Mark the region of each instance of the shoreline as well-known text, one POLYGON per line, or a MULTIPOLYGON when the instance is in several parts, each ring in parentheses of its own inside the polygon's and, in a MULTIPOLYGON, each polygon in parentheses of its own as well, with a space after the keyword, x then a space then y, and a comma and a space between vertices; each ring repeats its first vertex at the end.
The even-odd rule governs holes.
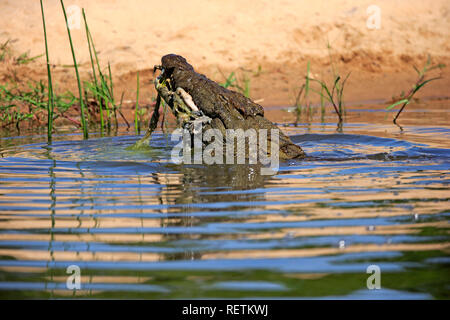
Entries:
MULTIPOLYGON (((136 74, 140 74, 140 107, 149 107, 157 94, 152 84, 153 77, 152 68, 164 54, 174 53, 183 55, 198 72, 217 82, 223 82, 233 71, 242 82, 244 76, 250 88, 250 98, 266 108, 294 105, 298 90, 304 84, 308 62, 311 66, 310 77, 326 81, 330 87, 337 69, 342 78, 351 72, 344 94, 344 103, 371 101, 387 104, 403 92, 409 90, 417 78, 414 66, 422 68, 429 54, 433 64, 443 63, 448 66, 441 71, 442 79, 427 85, 416 94, 415 98, 447 98, 450 85, 450 3, 442 0, 425 3, 417 0, 407 1, 400 0, 380 3, 380 29, 369 29, 367 8, 372 5, 370 1, 339 0, 311 2, 292 0, 270 2, 251 0, 245 3, 235 0, 223 3, 195 0, 188 6, 169 0, 164 5, 157 1, 136 0, 132 7, 124 1, 101 0, 94 3, 84 0, 65 0, 65 6, 75 8, 73 17, 77 17, 77 9, 85 8, 89 25, 99 56, 101 68, 106 68, 111 63, 115 99, 117 103, 123 95, 125 113, 133 113, 136 99, 136 74)), ((24 22, 15 26, 7 19, 0 20, 0 45, 10 40, 9 58, 0 60, 0 83, 27 89, 27 82, 48 82, 44 56, 25 63, 18 63, 18 59, 25 54, 29 59, 44 53, 44 44, 39 3, 19 0, 1 2, 0 11, 6 17, 11 17, 24 22)), ((51 0, 45 2, 51 69, 56 92, 78 92, 68 41, 59 1, 51 0)), ((82 81, 91 79, 89 56, 83 24, 72 31, 82 81)), ((312 93, 309 98, 311 103, 319 103, 319 94, 312 93)), ((433 77, 439 74, 437 70, 428 76, 433 77)))

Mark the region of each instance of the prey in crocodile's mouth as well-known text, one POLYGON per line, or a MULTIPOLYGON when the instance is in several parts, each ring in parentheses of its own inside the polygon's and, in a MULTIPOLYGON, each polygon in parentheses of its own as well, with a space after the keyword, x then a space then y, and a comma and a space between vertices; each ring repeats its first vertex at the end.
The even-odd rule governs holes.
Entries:
POLYGON ((136 150, 144 147, 148 147, 152 132, 156 129, 159 118, 159 110, 161 102, 161 99, 167 104, 176 118, 179 125, 190 132, 195 134, 196 123, 210 123, 212 119, 204 115, 204 114, 195 104, 191 96, 183 88, 179 87, 174 90, 168 74, 167 74, 162 66, 156 64, 153 71, 160 70, 161 72, 159 76, 155 78, 154 85, 158 93, 153 114, 150 120, 149 128, 144 136, 130 148, 136 150))
POLYGON ((194 102, 192 96, 180 87, 174 88, 170 80, 169 76, 165 71, 165 69, 159 66, 155 66, 153 70, 161 70, 161 74, 156 78, 154 82, 156 90, 161 97, 169 106, 172 112, 175 116, 179 124, 183 127, 198 119, 207 118, 194 102))

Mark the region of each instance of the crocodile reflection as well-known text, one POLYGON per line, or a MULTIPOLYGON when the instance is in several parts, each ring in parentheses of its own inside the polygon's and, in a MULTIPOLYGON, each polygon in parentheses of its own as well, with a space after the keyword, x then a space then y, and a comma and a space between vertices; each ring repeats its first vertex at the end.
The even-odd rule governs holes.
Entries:
MULTIPOLYGON (((166 213, 186 213, 181 216, 161 218, 161 227, 191 227, 201 224, 219 222, 223 220, 223 216, 217 217, 213 216, 204 216, 200 217, 190 214, 199 210, 212 212, 222 211, 220 203, 238 203, 231 207, 227 205, 227 210, 241 211, 249 209, 249 202, 256 202, 264 199, 264 193, 244 191, 263 188, 273 177, 260 174, 260 165, 225 165, 191 166, 175 166, 180 174, 178 181, 171 183, 165 183, 167 189, 171 190, 171 194, 177 194, 174 198, 161 199, 159 202, 177 206, 172 208, 166 213), (207 204, 216 204, 208 208, 207 204), (200 204, 206 205, 199 209, 200 204)), ((204 234, 166 233, 163 239, 168 242, 202 238, 218 238, 221 234, 204 234)), ((186 249, 184 252, 164 254, 164 260, 192 260, 201 258, 201 252, 186 249)), ((245 217, 234 217, 226 216, 227 222, 240 222, 245 217)), ((162 186, 164 183, 159 182, 162 186)))

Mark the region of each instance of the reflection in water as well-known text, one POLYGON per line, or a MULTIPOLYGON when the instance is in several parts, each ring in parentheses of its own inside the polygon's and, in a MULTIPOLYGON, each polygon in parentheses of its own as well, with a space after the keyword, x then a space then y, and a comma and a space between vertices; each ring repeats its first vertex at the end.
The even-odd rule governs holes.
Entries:
MULTIPOLYGON (((378 297, 366 289, 366 267, 371 264, 378 264, 383 272, 382 285, 385 293, 395 298, 415 298, 448 297, 449 276, 448 189, 449 149, 437 147, 435 138, 431 147, 426 141, 413 143, 403 140, 350 133, 361 128, 345 129, 349 133, 337 134, 332 124, 328 134, 313 133, 292 136, 294 141, 303 145, 310 157, 306 160, 283 162, 277 175, 261 176, 259 167, 243 165, 231 166, 174 165, 169 162, 170 146, 162 135, 152 140, 152 149, 138 153, 125 151, 137 138, 124 136, 78 141, 58 141, 49 146, 43 143, 11 145, 3 150, 0 166, 0 296, 9 298, 86 296, 92 297, 198 298, 203 297, 378 297), (66 290, 66 268, 73 263, 82 269, 82 291, 66 290)), ((443 128, 444 137, 450 133, 443 128)))
MULTIPOLYGON (((255 189, 264 187, 265 181, 270 178, 259 174, 261 166, 255 165, 213 165, 209 166, 177 166, 178 173, 176 181, 166 183, 162 193, 170 193, 176 195, 172 198, 166 198, 165 203, 169 205, 175 205, 174 209, 167 212, 180 213, 175 217, 170 217, 162 220, 161 227, 184 227, 189 228, 199 224, 199 218, 191 214, 197 211, 198 207, 191 205, 200 203, 203 204, 211 203, 211 204, 244 202, 249 203, 260 200, 264 196, 260 193, 247 193, 242 191, 255 189), (222 191, 209 193, 204 191, 208 189, 220 190, 222 191)), ((201 251, 186 250, 182 252, 164 254, 164 260, 200 259, 202 255, 201 251)), ((165 234, 164 241, 179 241, 186 239, 186 235, 182 233, 165 234)), ((213 222, 221 220, 223 218, 203 218, 202 221, 213 222)), ((246 205, 233 206, 233 210, 246 210, 246 205)), ((219 212, 223 209, 219 207, 216 208, 212 207, 207 211, 214 212, 219 212)), ((192 235, 187 239, 197 239, 196 235, 192 235)))

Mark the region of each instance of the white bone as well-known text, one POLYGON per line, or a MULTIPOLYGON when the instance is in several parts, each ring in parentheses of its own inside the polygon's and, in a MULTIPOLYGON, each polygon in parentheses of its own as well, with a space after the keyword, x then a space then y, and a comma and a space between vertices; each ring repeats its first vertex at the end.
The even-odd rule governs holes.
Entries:
POLYGON ((197 106, 195 104, 192 98, 183 88, 179 87, 176 89, 176 93, 180 95, 186 105, 192 109, 194 111, 198 112, 199 110, 197 106))

